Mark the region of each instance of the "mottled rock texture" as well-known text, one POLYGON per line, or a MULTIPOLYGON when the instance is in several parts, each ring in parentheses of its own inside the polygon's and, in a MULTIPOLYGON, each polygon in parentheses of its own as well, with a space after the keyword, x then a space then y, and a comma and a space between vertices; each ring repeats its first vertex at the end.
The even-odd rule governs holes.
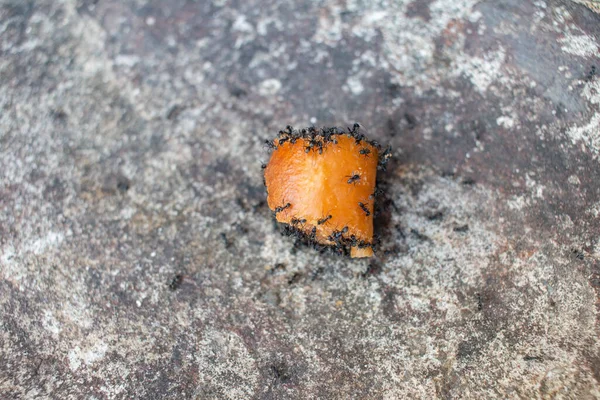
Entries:
POLYGON ((600 15, 575 1, 469 0, 197 0, 0 0, 0 399, 122 399, 495 399, 588 399, 600 397, 600 15), (347 125, 357 121, 368 128, 372 138, 395 147, 395 158, 383 180, 387 191, 378 221, 382 242, 376 259, 347 260, 305 248, 280 235, 265 202, 260 163, 269 160, 262 143, 287 125, 347 125))

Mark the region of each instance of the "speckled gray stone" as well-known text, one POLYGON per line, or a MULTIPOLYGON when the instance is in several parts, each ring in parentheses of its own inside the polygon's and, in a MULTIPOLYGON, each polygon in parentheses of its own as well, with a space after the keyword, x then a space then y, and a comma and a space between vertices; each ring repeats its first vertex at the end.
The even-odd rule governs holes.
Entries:
POLYGON ((435 399, 600 399, 600 14, 573 1, 469 0, 324 0, 311 2, 288 0, 0 0, 0 399, 435 399), (345 126, 356 121, 367 127, 371 138, 394 147, 395 158, 382 180, 388 194, 378 202, 383 211, 377 220, 382 243, 375 259, 350 260, 296 246, 279 232, 266 205, 260 165, 269 159, 262 143, 287 125, 345 126))

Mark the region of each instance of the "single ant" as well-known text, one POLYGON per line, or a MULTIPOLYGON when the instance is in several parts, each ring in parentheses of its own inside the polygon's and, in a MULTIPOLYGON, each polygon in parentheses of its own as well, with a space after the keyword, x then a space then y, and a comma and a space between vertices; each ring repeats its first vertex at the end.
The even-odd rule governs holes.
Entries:
MULTIPOLYGON (((305 147, 305 153, 309 153, 315 146, 318 146, 318 142, 315 140, 310 138, 308 146, 305 147)), ((322 147, 321 149, 321 154, 322 152, 322 147)))
POLYGON ((265 145, 268 149, 272 150, 276 150, 277 148, 273 142, 269 140, 265 140, 265 145))
POLYGON ((370 216, 370 214, 371 214, 369 210, 365 204, 361 202, 358 203, 358 204, 361 209, 365 212, 366 216, 370 216))
POLYGON ((328 220, 332 218, 332 215, 328 215, 327 217, 322 218, 317 221, 317 224, 320 225, 325 224, 328 220))
POLYGON ((278 213, 292 206, 290 205, 292 204, 289 203, 285 204, 286 205, 280 207, 276 207, 275 212, 276 213, 278 213))
POLYGON ((386 165, 389 160, 392 156, 391 147, 387 147, 385 151, 380 155, 379 160, 378 169, 381 170, 385 171, 386 169, 386 165))
POLYGON ((169 284, 169 289, 172 291, 174 291, 178 289, 181 285, 183 283, 184 277, 182 274, 177 274, 171 281, 169 284))
POLYGON ((354 184, 361 179, 359 174, 354 174, 346 177, 350 177, 349 178, 347 181, 348 184, 354 184))
POLYGON ((320 140, 317 144, 319 154, 322 154, 323 152, 323 148, 324 148, 322 140, 321 142, 320 140))
POLYGON ((316 236, 317 228, 315 227, 313 227, 310 234, 309 239, 310 241, 315 242, 316 242, 316 236))
POLYGON ((357 123, 356 122, 353 126, 353 127, 351 130, 348 126, 348 130, 350 134, 355 135, 357 134, 360 128, 360 125, 357 123))

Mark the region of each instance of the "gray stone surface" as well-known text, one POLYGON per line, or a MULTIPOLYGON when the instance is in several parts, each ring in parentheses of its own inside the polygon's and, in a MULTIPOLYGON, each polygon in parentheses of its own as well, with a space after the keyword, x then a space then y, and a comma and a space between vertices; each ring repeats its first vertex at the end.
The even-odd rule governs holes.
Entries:
POLYGON ((384 399, 600 398, 600 14, 572 1, 470 0, 327 0, 317 1, 269 0, 0 0, 0 399, 44 398, 245 399, 384 399), (294 246, 292 240, 279 234, 265 203, 260 164, 269 158, 261 143, 287 125, 341 125, 360 121, 375 139, 394 146, 396 158, 384 178, 387 193, 378 225, 383 244, 373 260, 349 260, 294 246))

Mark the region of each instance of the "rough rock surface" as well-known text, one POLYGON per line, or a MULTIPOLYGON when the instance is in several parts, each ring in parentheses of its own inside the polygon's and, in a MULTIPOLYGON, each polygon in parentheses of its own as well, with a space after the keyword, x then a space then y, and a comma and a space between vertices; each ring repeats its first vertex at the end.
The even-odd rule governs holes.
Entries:
POLYGON ((470 0, 243 0, 0 0, 0 399, 42 398, 247 399, 386 399, 600 398, 600 14, 572 1, 470 0), (372 138, 395 147, 395 160, 384 177, 387 193, 378 222, 383 244, 375 259, 349 260, 293 246, 293 240, 280 235, 266 206, 260 164, 269 158, 261 143, 287 125, 344 125, 357 121, 369 128, 372 138))

